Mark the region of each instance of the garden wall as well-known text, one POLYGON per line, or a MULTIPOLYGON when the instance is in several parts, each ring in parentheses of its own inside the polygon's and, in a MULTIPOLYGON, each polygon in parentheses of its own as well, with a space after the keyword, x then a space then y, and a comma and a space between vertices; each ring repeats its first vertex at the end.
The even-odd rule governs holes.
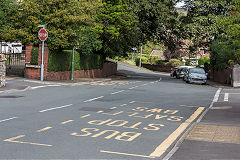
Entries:
MULTIPOLYGON (((103 63, 103 65, 102 69, 95 69, 79 70, 75 70, 74 73, 74 79, 79 78, 103 78, 117 73, 117 63, 115 62, 107 61, 103 63)), ((36 65, 31 65, 31 56, 32 44, 26 47, 26 57, 25 59, 26 63, 25 72, 25 76, 26 78, 35 79, 40 79, 41 61, 41 44, 39 45, 38 60, 38 64, 36 65)), ((63 71, 59 72, 53 71, 48 71, 48 65, 49 51, 47 46, 45 43, 44 54, 44 80, 56 81, 59 80, 70 80, 71 76, 71 71, 63 71)), ((82 62, 80 63, 85 63, 83 62, 82 62)))
POLYGON ((210 80, 224 84, 231 85, 232 82, 231 81, 232 69, 228 68, 230 69, 220 70, 216 70, 212 69, 210 70, 209 75, 210 80))

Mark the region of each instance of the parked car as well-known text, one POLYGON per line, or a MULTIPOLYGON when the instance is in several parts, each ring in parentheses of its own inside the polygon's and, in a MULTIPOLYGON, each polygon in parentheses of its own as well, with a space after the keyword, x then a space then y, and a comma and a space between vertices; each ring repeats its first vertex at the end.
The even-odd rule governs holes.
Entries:
POLYGON ((171 77, 175 77, 176 75, 176 71, 177 71, 179 67, 173 67, 175 68, 171 68, 171 72, 170 75, 171 77))
POLYGON ((207 75, 203 68, 191 68, 187 69, 187 70, 184 76, 184 80, 188 83, 195 83, 206 84, 207 82, 207 75))
POLYGON ((176 73, 176 77, 177 79, 182 78, 183 78, 185 73, 186 73, 189 68, 193 68, 193 66, 181 66, 177 69, 176 73))

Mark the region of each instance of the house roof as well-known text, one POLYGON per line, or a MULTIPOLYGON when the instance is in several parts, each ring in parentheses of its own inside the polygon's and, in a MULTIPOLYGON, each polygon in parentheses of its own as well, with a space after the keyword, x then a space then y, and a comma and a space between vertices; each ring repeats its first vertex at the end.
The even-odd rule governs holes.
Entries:
POLYGON ((165 60, 166 59, 164 55, 164 51, 158 50, 153 50, 151 54, 149 55, 153 56, 151 55, 156 55, 160 57, 161 59, 165 60))

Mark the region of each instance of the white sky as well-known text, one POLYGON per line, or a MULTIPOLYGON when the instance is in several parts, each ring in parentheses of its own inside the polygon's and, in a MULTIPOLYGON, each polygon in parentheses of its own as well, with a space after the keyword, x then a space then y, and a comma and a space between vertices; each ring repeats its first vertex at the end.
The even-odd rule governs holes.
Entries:
POLYGON ((176 7, 179 8, 183 6, 184 4, 184 2, 180 2, 178 3, 177 3, 176 7))

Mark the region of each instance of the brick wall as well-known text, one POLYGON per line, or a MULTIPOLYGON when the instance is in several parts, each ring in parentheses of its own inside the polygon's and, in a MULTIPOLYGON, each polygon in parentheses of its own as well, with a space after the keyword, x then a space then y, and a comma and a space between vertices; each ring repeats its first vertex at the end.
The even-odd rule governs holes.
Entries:
POLYGON ((230 69, 221 70, 217 70, 211 69, 209 73, 209 76, 210 80, 221 83, 231 85, 231 79, 232 69, 228 68, 230 69))
MULTIPOLYGON (((78 70, 74 71, 74 78, 103 78, 111 75, 116 74, 117 70, 117 64, 116 62, 106 61, 103 65, 103 69, 82 70, 78 70)), ((42 52, 41 43, 39 46, 38 65, 30 65, 31 57, 32 44, 31 44, 27 46, 26 47, 26 54, 25 61, 26 65, 25 70, 25 74, 24 74, 26 78, 35 79, 40 79, 40 71, 42 52)), ((47 46, 45 43, 44 54, 44 80, 54 81, 61 80, 70 80, 71 76, 71 71, 59 72, 48 72, 47 69, 48 61, 48 57, 49 51, 47 46)))

